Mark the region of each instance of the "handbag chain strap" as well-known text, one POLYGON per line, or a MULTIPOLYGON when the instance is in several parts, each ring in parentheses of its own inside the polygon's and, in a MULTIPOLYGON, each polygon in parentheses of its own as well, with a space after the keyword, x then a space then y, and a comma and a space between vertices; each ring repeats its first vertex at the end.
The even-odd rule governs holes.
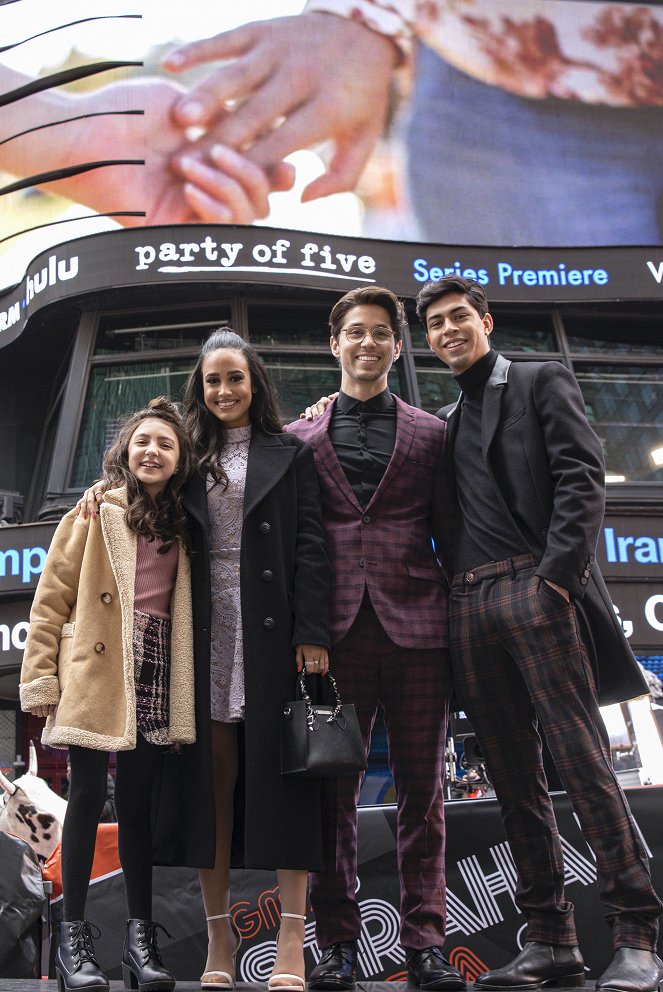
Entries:
MULTIPOLYGON (((317 729, 316 715, 314 710, 312 701, 306 687, 304 668, 299 674, 299 685, 302 697, 306 705, 307 727, 311 732, 317 729)), ((338 720, 342 715, 342 704, 340 695, 336 681, 329 670, 325 677, 331 686, 334 697, 334 703, 331 714, 327 719, 326 723, 331 723, 338 720)))

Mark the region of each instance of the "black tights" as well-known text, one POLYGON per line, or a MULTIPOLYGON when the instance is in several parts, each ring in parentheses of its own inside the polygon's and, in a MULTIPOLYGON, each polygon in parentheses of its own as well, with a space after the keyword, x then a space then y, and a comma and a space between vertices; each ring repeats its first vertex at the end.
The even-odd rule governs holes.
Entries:
MULTIPOLYGON (((162 760, 163 749, 146 741, 139 733, 136 750, 118 752, 115 800, 118 819, 118 838, 119 856, 123 871, 129 918, 152 919, 152 796, 153 784, 162 760)), ((64 920, 84 920, 86 899, 92 867, 97 828, 106 798, 109 753, 71 745, 69 750, 71 767, 69 799, 62 833, 62 875, 64 920)))

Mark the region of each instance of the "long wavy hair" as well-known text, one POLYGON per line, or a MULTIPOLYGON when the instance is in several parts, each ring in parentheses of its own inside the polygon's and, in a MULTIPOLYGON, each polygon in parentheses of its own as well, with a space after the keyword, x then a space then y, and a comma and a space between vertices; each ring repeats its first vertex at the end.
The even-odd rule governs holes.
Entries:
POLYGON ((187 480, 194 471, 196 461, 194 446, 187 432, 179 407, 163 395, 150 401, 149 405, 129 416, 120 427, 115 440, 104 456, 103 477, 110 487, 126 485, 128 506, 124 517, 130 530, 151 540, 158 539, 165 542, 159 552, 164 554, 179 537, 188 548, 188 521, 182 505, 182 490, 187 480), (154 499, 147 494, 134 474, 129 470, 128 451, 130 441, 140 424, 147 419, 159 419, 173 429, 179 444, 178 470, 168 481, 162 492, 154 499))
POLYGON ((268 434, 282 434, 282 423, 276 389, 260 357, 253 347, 229 327, 223 327, 214 331, 204 344, 194 368, 186 383, 183 396, 185 425, 195 446, 197 458, 196 468, 204 477, 209 473, 216 482, 227 486, 227 477, 220 463, 220 456, 225 443, 226 427, 205 405, 203 382, 203 364, 208 355, 218 350, 229 349, 240 352, 246 360, 250 375, 253 397, 249 410, 250 424, 268 434))

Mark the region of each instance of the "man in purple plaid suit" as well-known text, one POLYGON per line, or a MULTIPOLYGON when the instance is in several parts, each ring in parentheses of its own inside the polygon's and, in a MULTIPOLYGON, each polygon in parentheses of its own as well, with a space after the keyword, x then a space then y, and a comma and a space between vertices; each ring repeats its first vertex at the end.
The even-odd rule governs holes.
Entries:
POLYGON ((475 986, 480 990, 535 989, 552 983, 566 987, 584 984, 583 960, 578 948, 571 903, 565 898, 562 850, 544 773, 538 725, 542 728, 562 782, 596 858, 598 889, 612 933, 615 956, 595 986, 602 992, 654 992, 663 979, 663 963, 655 953, 661 903, 652 887, 644 843, 613 770, 608 736, 598 706, 646 693, 647 687, 616 617, 594 555, 604 511, 604 465, 601 444, 586 419, 582 395, 572 373, 558 362, 509 362, 489 348, 493 323, 481 285, 452 275, 425 286, 418 295, 417 310, 432 350, 452 370, 462 391, 458 403, 441 411, 449 427, 449 474, 454 478, 457 497, 450 630, 454 687, 482 745, 518 873, 516 902, 528 920, 526 942, 512 963, 479 976, 475 986))
MULTIPOLYGON (((378 705, 383 707, 397 799, 397 852, 401 894, 401 942, 406 952, 409 980, 422 989, 463 990, 467 983, 442 955, 445 920, 443 777, 447 719, 451 690, 447 628, 447 580, 433 549, 432 538, 440 533, 448 505, 442 474, 446 427, 440 420, 402 402, 387 387, 388 372, 401 351, 405 314, 401 302, 389 291, 375 286, 350 291, 332 309, 330 346, 341 367, 341 392, 318 420, 288 426, 313 447, 322 496, 328 551, 332 568, 331 627, 331 665, 343 699, 355 704, 367 751, 378 705)), ((351 989, 356 981, 357 942, 361 933, 361 918, 355 892, 357 877, 357 805, 361 780, 359 776, 327 783, 324 812, 326 871, 311 875, 311 899, 316 918, 316 936, 323 953, 307 984, 314 989, 351 989)))

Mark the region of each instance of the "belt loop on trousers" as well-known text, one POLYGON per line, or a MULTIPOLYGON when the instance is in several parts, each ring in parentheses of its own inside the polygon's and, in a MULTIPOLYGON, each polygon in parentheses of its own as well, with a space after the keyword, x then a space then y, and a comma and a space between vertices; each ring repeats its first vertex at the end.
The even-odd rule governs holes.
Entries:
POLYGON ((515 566, 514 559, 513 557, 508 559, 508 563, 510 568, 512 578, 514 578, 515 580, 516 574, 516 570, 515 566))

